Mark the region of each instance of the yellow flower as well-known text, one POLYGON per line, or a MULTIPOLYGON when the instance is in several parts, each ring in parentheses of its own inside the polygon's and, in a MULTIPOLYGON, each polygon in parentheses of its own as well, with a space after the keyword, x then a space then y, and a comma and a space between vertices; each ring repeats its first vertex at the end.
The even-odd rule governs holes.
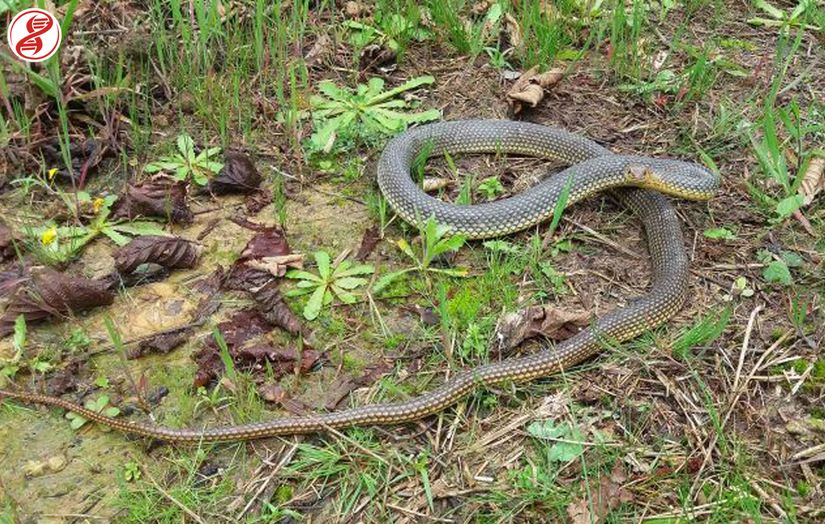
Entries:
POLYGON ((46 245, 50 245, 56 239, 57 235, 57 231, 56 227, 52 227, 43 232, 41 239, 42 244, 46 245))
POLYGON ((93 204, 93 209, 95 214, 99 213, 100 209, 101 209, 105 202, 105 201, 102 197, 98 197, 94 199, 93 204))
POLYGON ((48 178, 51 182, 54 178, 58 170, 58 168, 52 168, 47 171, 48 178))

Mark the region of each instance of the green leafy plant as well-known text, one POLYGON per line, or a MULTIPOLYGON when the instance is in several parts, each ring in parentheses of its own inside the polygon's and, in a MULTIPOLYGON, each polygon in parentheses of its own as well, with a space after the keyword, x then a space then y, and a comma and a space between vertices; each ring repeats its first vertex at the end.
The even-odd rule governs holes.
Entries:
POLYGON ((166 235, 156 222, 111 219, 112 206, 117 198, 114 196, 93 199, 87 192, 79 192, 76 197, 79 203, 89 203, 96 212, 88 224, 61 226, 50 224, 28 228, 26 232, 27 247, 36 257, 47 264, 62 264, 76 257, 85 246, 100 235, 107 237, 120 247, 130 242, 130 236, 149 235, 166 235))
POLYGON ((431 84, 436 80, 431 76, 422 76, 410 80, 393 89, 384 92, 384 80, 379 77, 372 77, 367 84, 358 85, 355 91, 338 87, 331 81, 322 81, 317 88, 324 96, 313 95, 310 99, 311 114, 315 131, 309 139, 309 149, 313 152, 330 153, 343 139, 368 141, 383 136, 392 135, 404 130, 410 124, 435 120, 441 117, 440 111, 433 109, 416 113, 401 112, 412 107, 411 102, 396 97, 406 92, 422 86, 431 84))
POLYGON ((488 177, 479 184, 478 189, 485 197, 488 200, 492 200, 503 193, 505 189, 497 177, 488 177))
POLYGON ((781 10, 765 0, 753 0, 753 5, 767 15, 767 17, 755 17, 748 19, 748 23, 755 26, 768 27, 778 27, 785 31, 793 27, 801 27, 805 29, 817 31, 821 30, 821 26, 806 23, 807 14, 816 10, 816 0, 800 0, 793 10, 789 12, 781 10))
POLYGON ((462 235, 450 235, 449 227, 437 223, 432 216, 423 226, 420 236, 421 240, 420 250, 417 254, 406 240, 400 239, 395 242, 398 247, 414 264, 413 266, 387 274, 377 281, 373 289, 374 292, 380 292, 396 279, 407 273, 415 271, 422 273, 432 272, 458 277, 465 277, 469 274, 466 268, 440 268, 432 267, 432 262, 440 256, 452 251, 456 251, 462 247, 467 239, 462 235))
POLYGON ((287 293, 287 296, 298 296, 311 294, 303 310, 304 317, 309 321, 317 318, 323 306, 331 304, 335 296, 344 303, 350 304, 355 302, 358 298, 351 291, 367 283, 367 279, 360 276, 374 273, 374 267, 370 265, 354 265, 351 261, 343 260, 336 263, 331 262, 329 254, 323 251, 318 251, 314 255, 318 271, 317 275, 308 271, 294 270, 288 271, 285 277, 298 280, 297 287, 287 293))
POLYGON ((388 49, 396 53, 401 52, 406 42, 410 40, 423 41, 431 36, 431 32, 417 23, 413 18, 394 12, 387 13, 377 12, 374 18, 375 23, 372 25, 354 20, 348 20, 343 23, 343 27, 348 30, 350 43, 357 48, 362 48, 372 44, 384 45, 388 49))
POLYGON ((124 479, 128 482, 136 481, 140 479, 142 474, 139 465, 135 462, 129 461, 124 466, 123 473, 124 479))
POLYGON ((149 163, 143 168, 146 173, 155 173, 163 171, 173 173, 176 180, 184 181, 191 178, 197 185, 205 186, 208 182, 210 176, 219 172, 224 164, 211 159, 221 151, 220 147, 207 148, 195 155, 193 139, 188 135, 182 134, 177 137, 178 153, 173 155, 161 158, 157 161, 149 163))
POLYGON ((735 233, 726 228, 722 227, 723 228, 711 228, 704 230, 703 235, 707 238, 717 240, 734 240, 737 238, 735 233))
POLYGON ((584 453, 583 443, 585 440, 585 436, 581 430, 576 426, 566 423, 557 424, 549 420, 532 422, 527 428, 527 432, 533 437, 551 442, 547 457, 552 462, 566 463, 577 458, 584 453))
POLYGON ((784 286, 790 286, 793 282, 790 268, 800 267, 804 261, 798 254, 788 251, 783 251, 776 255, 766 250, 762 250, 757 253, 757 258, 767 266, 763 269, 762 276, 766 282, 780 284, 784 286))
MULTIPOLYGON (((110 399, 107 395, 103 395, 96 400, 89 400, 84 404, 87 409, 100 413, 108 417, 117 417, 120 413, 120 409, 113 406, 109 406, 110 399)), ((67 413, 66 418, 70 421, 70 425, 73 430, 78 430, 90 421, 84 417, 75 413, 67 413)))

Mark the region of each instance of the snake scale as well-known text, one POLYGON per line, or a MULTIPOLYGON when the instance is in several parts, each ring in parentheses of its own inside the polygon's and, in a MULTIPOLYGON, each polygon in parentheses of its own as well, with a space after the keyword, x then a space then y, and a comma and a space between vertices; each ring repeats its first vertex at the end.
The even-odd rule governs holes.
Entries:
POLYGON ((62 408, 119 431, 169 441, 196 442, 219 442, 257 439, 280 435, 319 432, 332 428, 402 423, 425 417, 453 404, 479 386, 489 386, 507 381, 527 381, 559 372, 601 352, 609 344, 629 340, 666 321, 677 312, 687 297, 688 263, 679 221, 663 193, 693 200, 711 199, 719 183, 718 176, 693 163, 628 155, 616 155, 587 138, 555 128, 530 123, 500 120, 470 120, 439 123, 417 127, 400 134, 388 143, 378 163, 377 176, 379 188, 395 212, 413 225, 430 218, 471 239, 500 236, 530 227, 552 216, 562 193, 567 192, 566 205, 571 205, 598 191, 611 189, 621 202, 639 216, 644 227, 652 263, 652 284, 647 293, 620 309, 614 310, 571 338, 530 355, 506 359, 461 371, 438 387, 419 396, 397 402, 366 405, 340 411, 296 417, 287 417, 240 425, 202 429, 175 429, 111 418, 59 398, 24 392, 0 391, 0 396, 62 408), (443 202, 424 193, 411 177, 411 167, 422 153, 508 153, 562 161, 571 166, 512 198, 477 205, 463 206, 443 202))

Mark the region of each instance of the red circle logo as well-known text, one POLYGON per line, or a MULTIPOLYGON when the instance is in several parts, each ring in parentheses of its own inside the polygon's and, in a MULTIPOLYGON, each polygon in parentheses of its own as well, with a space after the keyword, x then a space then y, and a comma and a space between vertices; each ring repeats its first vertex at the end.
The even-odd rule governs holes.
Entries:
POLYGON ((37 8, 31 8, 18 13, 9 25, 7 34, 9 46, 13 53, 22 60, 29 62, 40 62, 48 59, 56 53, 62 38, 60 25, 55 16, 48 12, 37 8))

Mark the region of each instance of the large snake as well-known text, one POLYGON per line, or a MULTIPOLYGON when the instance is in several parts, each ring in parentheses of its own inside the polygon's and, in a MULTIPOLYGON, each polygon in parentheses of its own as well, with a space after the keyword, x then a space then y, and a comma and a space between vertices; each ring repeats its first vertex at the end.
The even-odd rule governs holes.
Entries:
POLYGON ((455 403, 478 386, 489 386, 507 381, 526 381, 554 374, 593 356, 612 344, 631 339, 666 321, 680 309, 686 297, 688 285, 688 262, 678 219, 663 193, 695 200, 711 199, 719 183, 717 176, 694 163, 614 154, 592 141, 565 131, 531 123, 490 120, 469 120, 426 125, 404 132, 389 142, 378 163, 377 176, 379 187, 392 208, 405 220, 416 225, 434 216, 435 222, 449 226, 452 233, 478 238, 499 236, 533 226, 553 215, 562 194, 567 194, 564 205, 570 205, 598 191, 612 188, 617 198, 640 217, 646 233, 652 264, 653 276, 650 290, 627 306, 607 314, 571 338, 533 354, 499 361, 464 370, 430 392, 399 402, 373 404, 335 412, 281 418, 240 425, 202 429, 175 429, 115 419, 59 398, 32 393, 0 391, 0 397, 59 407, 119 431, 168 441, 209 442, 249 440, 289 434, 309 433, 356 426, 404 423, 431 415, 455 403), (465 206, 446 203, 424 193, 411 178, 411 166, 422 153, 510 153, 563 161, 571 166, 524 192, 502 201, 465 206))

